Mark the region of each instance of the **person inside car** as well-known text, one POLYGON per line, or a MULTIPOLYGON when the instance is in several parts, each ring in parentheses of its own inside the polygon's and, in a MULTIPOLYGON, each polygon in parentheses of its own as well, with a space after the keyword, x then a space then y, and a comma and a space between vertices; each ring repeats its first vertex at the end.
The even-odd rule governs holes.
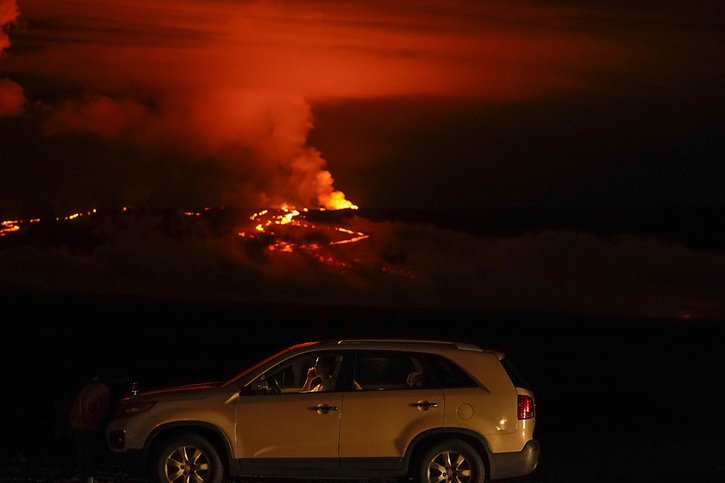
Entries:
POLYGON ((333 375, 334 357, 329 356, 325 357, 317 357, 314 367, 310 367, 308 370, 306 379, 303 388, 303 392, 315 392, 332 391, 335 387, 335 379, 333 375))

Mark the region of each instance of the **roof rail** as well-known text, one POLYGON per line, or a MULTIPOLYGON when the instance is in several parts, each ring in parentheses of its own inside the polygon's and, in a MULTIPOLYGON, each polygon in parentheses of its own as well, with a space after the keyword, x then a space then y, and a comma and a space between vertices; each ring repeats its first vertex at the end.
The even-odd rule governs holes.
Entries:
POLYGON ((412 344, 416 343, 423 344, 428 344, 449 345, 454 347, 459 350, 483 352, 483 349, 473 344, 449 341, 431 340, 396 339, 348 339, 346 340, 338 340, 338 345, 350 344, 369 343, 407 343, 412 344))

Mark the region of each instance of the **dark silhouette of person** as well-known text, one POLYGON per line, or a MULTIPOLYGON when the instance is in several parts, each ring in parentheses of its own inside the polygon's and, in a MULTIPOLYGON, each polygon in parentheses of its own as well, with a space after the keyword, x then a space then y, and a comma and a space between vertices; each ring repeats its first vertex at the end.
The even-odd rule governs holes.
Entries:
POLYGON ((93 483, 95 470, 104 445, 104 431, 120 396, 120 390, 127 378, 125 375, 113 375, 96 376, 83 386, 75 398, 70 410, 68 421, 76 443, 78 458, 78 472, 81 482, 93 483))

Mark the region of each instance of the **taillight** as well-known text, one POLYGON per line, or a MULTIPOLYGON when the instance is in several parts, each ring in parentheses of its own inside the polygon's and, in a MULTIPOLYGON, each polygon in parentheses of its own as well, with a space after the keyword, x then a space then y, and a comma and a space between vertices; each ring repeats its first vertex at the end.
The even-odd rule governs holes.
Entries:
POLYGON ((530 419, 535 417, 535 408, 533 398, 529 396, 523 395, 518 395, 518 420, 530 419))

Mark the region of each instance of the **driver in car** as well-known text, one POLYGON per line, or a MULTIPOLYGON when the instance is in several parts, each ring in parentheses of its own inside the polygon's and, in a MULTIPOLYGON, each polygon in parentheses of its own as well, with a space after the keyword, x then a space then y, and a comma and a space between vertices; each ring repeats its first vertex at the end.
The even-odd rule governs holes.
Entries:
POLYGON ((309 367, 303 388, 303 392, 315 392, 332 391, 335 387, 335 379, 333 376, 334 357, 330 356, 325 357, 319 357, 316 359, 314 367, 309 367))

